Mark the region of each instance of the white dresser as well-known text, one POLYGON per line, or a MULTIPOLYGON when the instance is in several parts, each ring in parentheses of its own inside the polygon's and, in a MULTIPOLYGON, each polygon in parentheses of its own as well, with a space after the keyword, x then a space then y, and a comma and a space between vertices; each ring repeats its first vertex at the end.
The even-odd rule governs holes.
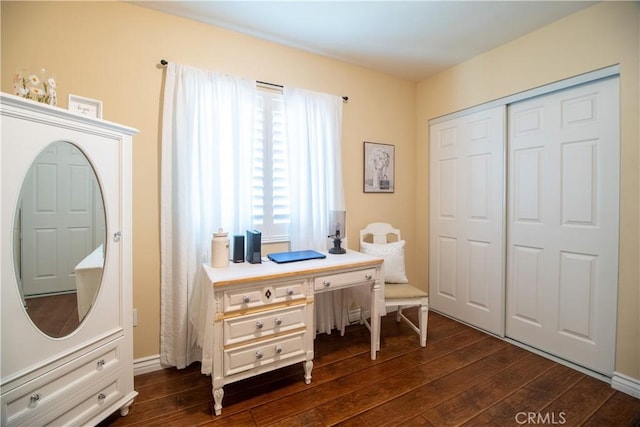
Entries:
POLYGON ((137 394, 133 389, 131 177, 132 137, 137 130, 101 120, 72 114, 65 109, 53 107, 1 93, 1 152, 2 220, 0 230, 1 260, 1 358, 0 362, 1 426, 95 425, 117 410, 126 415, 137 394), (91 291, 88 297, 77 297, 75 267, 91 253, 103 258, 96 263, 103 265, 102 272, 81 279, 91 291))
POLYGON ((380 305, 383 293, 381 277, 382 259, 349 250, 345 255, 327 254, 327 258, 323 259, 281 264, 270 262, 259 264, 240 263, 224 268, 213 268, 208 265, 203 265, 209 284, 213 287, 214 309, 213 321, 207 327, 213 327, 212 374, 214 404, 216 416, 221 413, 224 385, 302 361, 305 383, 310 383, 313 364, 314 316, 314 294, 367 285, 370 296, 371 322, 371 357, 374 361, 379 348, 380 326, 380 305))

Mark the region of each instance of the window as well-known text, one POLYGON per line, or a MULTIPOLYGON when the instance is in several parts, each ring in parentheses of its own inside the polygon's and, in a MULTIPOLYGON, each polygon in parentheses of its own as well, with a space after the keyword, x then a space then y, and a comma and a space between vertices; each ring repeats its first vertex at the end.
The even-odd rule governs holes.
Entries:
POLYGON ((263 241, 284 241, 289 239, 290 208, 287 148, 285 136, 284 105, 281 94, 265 89, 258 89, 256 104, 256 133, 253 146, 252 185, 253 194, 252 205, 252 215, 253 227, 262 232, 263 241))

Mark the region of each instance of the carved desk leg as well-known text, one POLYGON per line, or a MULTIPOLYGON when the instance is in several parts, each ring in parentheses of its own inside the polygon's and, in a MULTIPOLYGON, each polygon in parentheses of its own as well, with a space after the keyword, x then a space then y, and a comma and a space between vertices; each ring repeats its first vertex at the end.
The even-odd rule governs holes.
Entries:
POLYGON ((213 391, 214 403, 214 407, 215 415, 219 415, 221 414, 222 406, 222 402, 224 394, 224 392, 223 388, 214 389, 213 391))
POLYGON ((305 361, 303 363, 305 374, 305 381, 306 385, 311 383, 311 377, 312 379, 311 373, 313 366, 313 361, 305 361))

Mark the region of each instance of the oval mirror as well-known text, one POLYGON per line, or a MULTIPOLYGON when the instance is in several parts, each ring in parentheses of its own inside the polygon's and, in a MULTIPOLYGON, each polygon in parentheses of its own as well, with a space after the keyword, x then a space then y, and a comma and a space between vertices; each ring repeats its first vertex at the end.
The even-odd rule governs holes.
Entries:
POLYGON ((48 336, 56 338, 64 337, 77 329, 89 312, 98 294, 104 263, 106 228, 104 201, 94 169, 88 159, 77 146, 69 142, 59 141, 46 146, 32 163, 23 181, 16 211, 13 237, 14 257, 18 287, 27 314, 35 326, 48 336))

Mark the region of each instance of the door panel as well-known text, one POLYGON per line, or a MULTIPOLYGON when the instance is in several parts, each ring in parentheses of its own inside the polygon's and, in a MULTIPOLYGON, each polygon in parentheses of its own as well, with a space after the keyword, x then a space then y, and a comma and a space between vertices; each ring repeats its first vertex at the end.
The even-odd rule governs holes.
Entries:
POLYGON ((431 177, 430 196, 431 212, 430 219, 430 306, 434 309, 498 335, 504 335, 504 198, 505 106, 494 108, 430 126, 430 153, 431 177))
POLYGON ((607 375, 612 375, 614 366, 616 305, 617 291, 619 183, 619 117, 618 108, 619 84, 617 78, 588 84, 513 104, 509 108, 509 156, 508 185, 509 215, 507 253, 507 309, 506 332, 509 337, 607 375))
POLYGON ((25 179, 21 210, 22 220, 22 259, 35 259, 35 262, 22 263, 21 276, 25 296, 50 294, 75 290, 75 266, 89 253, 95 248, 93 229, 95 180, 91 166, 85 156, 73 145, 62 141, 49 146, 36 158, 30 171, 25 179))

